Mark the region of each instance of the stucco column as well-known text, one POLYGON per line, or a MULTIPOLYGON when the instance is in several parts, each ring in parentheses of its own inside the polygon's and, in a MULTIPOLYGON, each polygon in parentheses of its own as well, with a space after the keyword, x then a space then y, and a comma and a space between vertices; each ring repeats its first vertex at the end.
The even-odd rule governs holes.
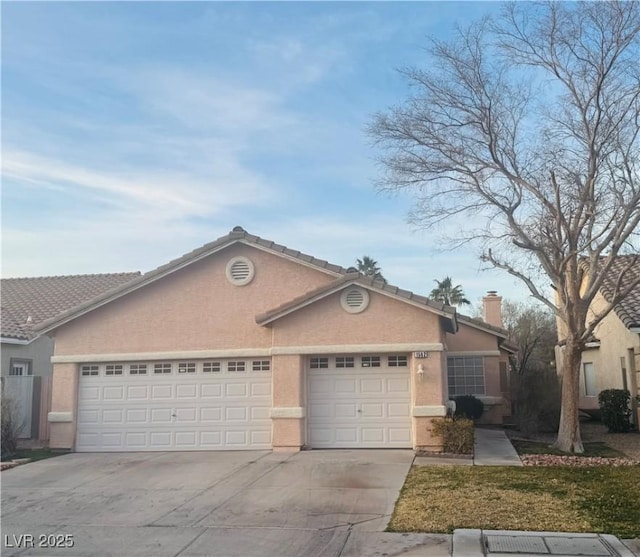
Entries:
POLYGON ((49 442, 50 448, 67 449, 73 449, 76 431, 77 411, 78 364, 53 364, 53 378, 51 400, 51 410, 48 416, 50 431, 49 442))
POLYGON ((431 433, 431 423, 434 417, 443 417, 446 413, 446 402, 448 398, 446 391, 446 357, 444 352, 433 351, 425 358, 410 357, 410 367, 412 390, 413 439, 414 449, 438 452, 442 450, 442 440, 431 433))
POLYGON ((304 357, 297 355, 277 355, 272 357, 272 367, 273 405, 271 413, 272 421, 272 442, 274 451, 298 451, 303 446, 305 438, 305 424, 306 410, 304 406, 304 357))

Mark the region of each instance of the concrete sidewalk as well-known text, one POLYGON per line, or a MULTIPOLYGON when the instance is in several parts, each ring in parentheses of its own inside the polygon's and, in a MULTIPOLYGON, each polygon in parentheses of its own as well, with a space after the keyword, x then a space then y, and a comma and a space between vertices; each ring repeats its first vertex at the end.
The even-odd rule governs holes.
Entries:
POLYGON ((463 457, 420 456, 415 458, 414 465, 419 466, 446 465, 453 465, 457 466, 464 465, 495 466, 522 466, 522 463, 517 453, 504 431, 497 429, 474 428, 474 456, 463 457))
POLYGON ((503 430, 494 429, 476 428, 474 432, 475 439, 474 446, 474 464, 482 466, 522 466, 522 463, 516 451, 503 430))

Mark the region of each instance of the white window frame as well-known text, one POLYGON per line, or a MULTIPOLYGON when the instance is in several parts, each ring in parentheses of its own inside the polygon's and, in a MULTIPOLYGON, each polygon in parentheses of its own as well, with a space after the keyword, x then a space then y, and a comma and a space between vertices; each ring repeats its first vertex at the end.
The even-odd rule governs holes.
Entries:
POLYGON ((354 368, 355 366, 355 358, 351 356, 340 356, 335 358, 335 366, 337 369, 354 368))
POLYGON ((97 364, 82 364, 80 367, 80 375, 85 376, 100 376, 100 366, 97 364))
POLYGON ((328 357, 310 357, 310 369, 328 369, 329 365, 329 361, 328 357))
POLYGON ((270 371, 270 360, 253 360, 252 363, 252 372, 270 371))
POLYGON ((10 363, 9 376, 29 376, 33 375, 32 360, 28 359, 15 359, 11 358, 10 363))
POLYGON ((447 359, 447 369, 448 391, 449 397, 469 395, 476 396, 484 396, 486 393, 486 374, 484 357, 480 356, 449 356, 447 359))
POLYGON ((388 367, 408 367, 408 359, 406 355, 393 355, 388 357, 387 361, 388 367))
POLYGON ((584 362, 582 368, 584 387, 585 397, 595 397, 598 395, 597 390, 596 381, 595 366, 594 362, 584 362), (589 368, 591 376, 588 381, 587 370, 589 368), (592 394, 589 393, 591 389, 592 394), (592 389, 588 388, 592 386, 592 389))
POLYGON ((203 369, 203 373, 220 373, 222 369, 221 362, 219 361, 204 361, 202 371, 203 369))

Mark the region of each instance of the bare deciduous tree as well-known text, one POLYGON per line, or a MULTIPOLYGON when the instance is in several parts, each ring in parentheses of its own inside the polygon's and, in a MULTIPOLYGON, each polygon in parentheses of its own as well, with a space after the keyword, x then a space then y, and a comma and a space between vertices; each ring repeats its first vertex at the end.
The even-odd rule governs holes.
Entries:
POLYGON ((460 30, 452 42, 433 42, 429 68, 403 70, 414 91, 404 104, 376 116, 369 129, 371 136, 382 149, 385 172, 378 187, 383 190, 411 189, 417 196, 411 220, 419 226, 432 226, 464 216, 462 241, 478 242, 482 260, 515 276, 525 283, 533 296, 553 309, 564 326, 562 413, 556 446, 564 451, 583 452, 578 416, 580 358, 584 344, 604 316, 637 285, 628 272, 635 258, 618 258, 637 249, 640 214, 640 6, 637 2, 559 3, 543 4, 520 3, 507 5, 497 20, 484 19, 467 30, 460 30), (587 310, 606 278, 613 284, 607 308, 595 316, 587 310))

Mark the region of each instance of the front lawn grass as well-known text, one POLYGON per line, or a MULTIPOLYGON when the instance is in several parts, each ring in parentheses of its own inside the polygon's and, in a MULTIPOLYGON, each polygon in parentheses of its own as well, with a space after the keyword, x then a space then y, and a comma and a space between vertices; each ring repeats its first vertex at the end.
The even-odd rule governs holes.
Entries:
POLYGON ((601 457, 614 458, 626 458, 625 454, 617 450, 610 447, 602 442, 589 442, 583 443, 585 451, 582 455, 576 455, 572 453, 566 453, 557 449, 546 443, 521 440, 510 440, 519 455, 528 454, 543 454, 563 456, 601 457))
POLYGON ((413 467, 408 475, 392 516, 388 531, 450 533, 457 528, 609 533, 624 538, 640 537, 640 466, 579 468, 565 467, 528 467, 432 466, 428 467, 413 467))
POLYGON ((41 449, 20 449, 16 451, 13 455, 10 460, 22 459, 26 458, 30 458, 32 462, 45 459, 63 455, 69 453, 66 451, 54 451, 50 449, 43 448, 41 449))

